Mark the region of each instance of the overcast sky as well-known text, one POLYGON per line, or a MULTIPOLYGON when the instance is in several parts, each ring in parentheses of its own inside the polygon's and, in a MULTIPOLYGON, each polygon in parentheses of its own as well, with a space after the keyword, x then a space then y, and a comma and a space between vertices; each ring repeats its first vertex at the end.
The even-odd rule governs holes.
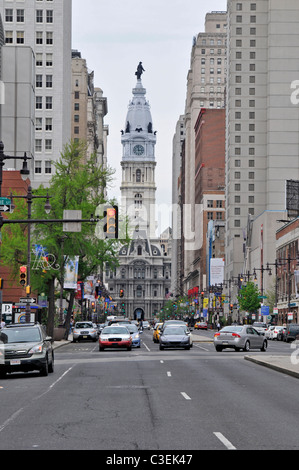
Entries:
POLYGON ((156 200, 158 204, 171 203, 172 143, 176 124, 180 115, 184 114, 185 106, 187 78, 190 62, 193 37, 204 30, 205 14, 211 11, 226 11, 227 0, 73 0, 73 49, 77 49, 87 61, 87 67, 95 72, 95 86, 101 88, 108 102, 108 112, 104 122, 109 126, 108 149, 108 162, 116 171, 114 185, 108 195, 120 198, 121 169, 120 164, 122 156, 121 135, 120 131, 124 129, 127 110, 136 82, 135 72, 138 64, 141 60, 146 71, 142 77, 142 82, 147 91, 147 98, 150 103, 154 129, 157 133, 156 158, 157 163, 156 174, 157 193, 156 200))

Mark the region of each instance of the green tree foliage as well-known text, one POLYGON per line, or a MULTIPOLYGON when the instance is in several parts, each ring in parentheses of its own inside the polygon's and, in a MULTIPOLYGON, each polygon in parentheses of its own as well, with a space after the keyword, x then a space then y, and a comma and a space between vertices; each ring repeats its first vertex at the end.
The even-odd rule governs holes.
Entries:
MULTIPOLYGON (((65 256, 73 257, 79 255, 79 267, 78 278, 84 281, 89 275, 95 274, 102 270, 107 262, 112 269, 118 265, 118 243, 113 240, 99 239, 96 235, 96 223, 82 223, 82 232, 63 232, 63 223, 37 223, 31 229, 31 243, 41 246, 49 254, 47 263, 32 254, 31 271, 31 282, 33 290, 46 293, 49 303, 47 326, 48 334, 52 335, 54 327, 55 299, 55 285, 59 289, 63 279, 65 256)), ((47 189, 41 187, 34 192, 34 196, 50 196, 51 211, 48 216, 44 211, 45 199, 34 199, 32 206, 32 219, 44 220, 49 219, 63 220, 63 210, 82 210, 82 219, 89 219, 95 214, 99 205, 106 203, 104 195, 105 190, 112 180, 113 170, 98 167, 95 154, 86 160, 86 145, 82 142, 72 142, 66 146, 59 160, 55 164, 55 173, 47 189)), ((18 225, 6 225, 3 230, 2 263, 13 267, 16 274, 21 264, 27 264, 27 245, 26 226, 18 225)), ((18 219, 27 219, 26 201, 22 203, 18 200, 18 208, 11 217, 18 219)), ((68 294, 69 304, 67 323, 70 319, 75 293, 71 290, 68 294)))
POLYGON ((259 300, 260 293, 258 288, 254 283, 250 281, 245 285, 243 285, 239 292, 238 299, 240 310, 246 311, 250 313, 252 313, 257 312, 257 311, 260 307, 260 298, 259 300))

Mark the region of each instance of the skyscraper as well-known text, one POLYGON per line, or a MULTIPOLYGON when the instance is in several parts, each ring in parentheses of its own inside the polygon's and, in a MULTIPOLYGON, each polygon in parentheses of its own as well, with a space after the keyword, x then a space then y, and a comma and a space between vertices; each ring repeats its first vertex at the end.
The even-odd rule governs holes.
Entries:
MULTIPOLYGON (((0 0, 0 12, 2 16, 5 35, 6 47, 15 46, 30 46, 35 54, 35 102, 31 104, 35 109, 34 161, 32 163, 32 169, 31 178, 33 187, 48 183, 53 173, 53 167, 52 162, 58 159, 65 144, 70 140, 71 134, 71 37, 72 11, 72 0, 41 1, 31 0, 24 0, 20 2, 13 0, 0 0)), ((5 146, 7 153, 16 151, 5 146)))
POLYGON ((244 271, 244 262, 248 251, 256 251, 251 267, 260 268, 260 264, 273 261, 275 256, 275 231, 279 227, 275 219, 282 219, 277 214, 285 210, 285 185, 287 179, 299 180, 299 106, 291 102, 292 84, 299 79, 299 31, 298 27, 299 5, 297 0, 287 0, 283 2, 276 0, 243 1, 239 0, 228 0, 228 49, 226 167, 226 209, 227 213, 226 238, 226 261, 227 277, 235 276, 244 271), (266 248, 269 253, 272 245, 272 259, 267 258, 266 248), (261 241, 265 249, 263 254, 261 248, 261 241), (247 230, 253 223, 253 229, 247 230))

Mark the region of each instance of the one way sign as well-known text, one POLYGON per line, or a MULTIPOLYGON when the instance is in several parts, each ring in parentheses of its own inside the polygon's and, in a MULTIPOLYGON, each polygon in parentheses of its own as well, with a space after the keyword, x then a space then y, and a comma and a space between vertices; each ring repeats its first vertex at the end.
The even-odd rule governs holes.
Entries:
POLYGON ((0 205, 0 212, 10 212, 11 206, 4 205, 0 205))
POLYGON ((25 297, 27 298, 20 298, 19 302, 22 304, 28 304, 26 303, 35 304, 37 303, 37 299, 35 298, 29 298, 25 297))

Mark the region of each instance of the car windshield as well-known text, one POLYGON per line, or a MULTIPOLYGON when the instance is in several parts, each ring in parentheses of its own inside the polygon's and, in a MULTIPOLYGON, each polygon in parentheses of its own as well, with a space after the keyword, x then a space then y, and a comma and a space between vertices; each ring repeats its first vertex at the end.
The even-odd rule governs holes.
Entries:
POLYGON ((133 333, 137 333, 138 331, 138 329, 136 325, 132 324, 131 325, 127 325, 126 327, 131 334, 133 333))
POLYGON ((89 328, 93 328, 92 324, 84 322, 78 322, 77 324, 76 322, 75 328, 84 329, 89 328))
POLYGON ((254 322, 253 325, 253 327, 266 327, 268 326, 264 323, 258 322, 254 322))
POLYGON ((224 327, 221 331, 222 332, 241 332, 243 328, 243 326, 228 326, 224 327))
POLYGON ((171 326, 173 327, 166 327, 164 331, 164 335, 185 335, 186 333, 186 332, 185 328, 181 326, 182 327, 175 327, 171 326))
POLYGON ((41 337, 40 332, 38 328, 15 328, 11 329, 7 328, 7 329, 1 331, 0 336, 0 341, 5 344, 18 343, 37 342, 41 342, 41 337))
POLYGON ((125 327, 112 326, 110 327, 105 327, 102 332, 102 336, 104 334, 110 335, 111 334, 128 334, 128 329, 125 327))

